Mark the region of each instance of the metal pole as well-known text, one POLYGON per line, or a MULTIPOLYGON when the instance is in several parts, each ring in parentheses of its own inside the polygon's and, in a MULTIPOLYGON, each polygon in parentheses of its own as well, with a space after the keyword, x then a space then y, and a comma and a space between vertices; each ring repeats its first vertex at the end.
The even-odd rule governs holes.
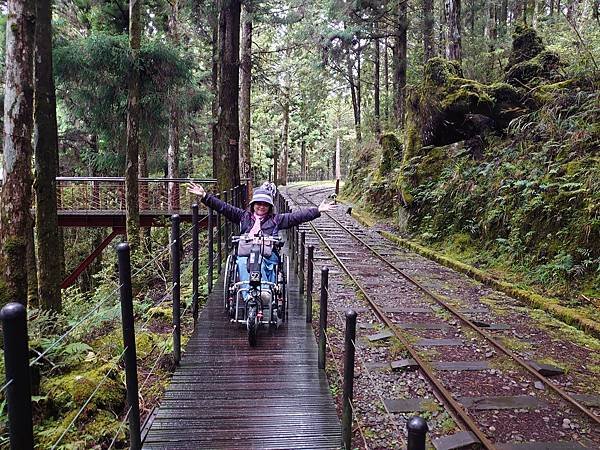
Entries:
MULTIPOLYGON (((225 217, 224 224, 224 243, 225 253, 226 255, 229 251, 229 220, 225 217)), ((228 204, 228 193, 227 191, 223 191, 223 201, 228 204)))
POLYGON ((426 421, 422 417, 414 416, 407 422, 408 437, 407 450, 425 450, 426 446, 426 434, 428 430, 428 426, 426 421))
POLYGON ((213 288, 213 278, 214 254, 213 241, 214 241, 213 234, 213 210, 210 208, 208 208, 208 261, 207 259, 208 269, 207 279, 208 287, 208 292, 211 293, 213 288))
POLYGON ((172 284, 173 288, 172 295, 173 321, 173 343, 174 361, 177 366, 181 358, 181 335, 180 312, 180 216, 176 214, 172 215, 171 240, 172 270, 172 284))
POLYGON ((350 310, 346 312, 345 345, 344 372, 343 401, 342 434, 343 448, 346 450, 351 450, 352 424, 352 407, 351 402, 353 398, 354 365, 355 359, 355 345, 357 312, 350 310))
POLYGON ((301 230, 300 234, 299 261, 299 295, 303 297, 305 288, 304 283, 305 281, 304 270, 305 262, 304 264, 305 250, 305 238, 306 232, 301 230))
MULTIPOLYGON (((222 228, 221 230, 222 225, 221 214, 217 212, 216 228, 217 226, 217 251, 218 255, 217 264, 217 271, 220 275, 221 271, 222 259, 223 259, 222 250, 222 228)), ((220 196, 217 194, 217 198, 220 196)))
POLYGON ((122 322, 123 342, 125 349, 125 359, 126 383, 127 399, 130 410, 129 416, 130 448, 136 450, 141 448, 140 421, 139 401, 138 394, 137 363, 132 288, 131 278, 130 249, 129 244, 125 242, 118 245, 117 248, 120 290, 120 295, 122 322))
MULTIPOLYGON (((228 242, 230 237, 236 234, 236 224, 230 221, 230 225, 229 230, 230 234, 228 236, 228 242)), ((235 206, 235 192, 233 188, 230 188, 229 191, 231 202, 232 205, 235 206)))
POLYGON ((322 268, 321 273, 320 307, 319 322, 319 335, 318 358, 318 365, 319 369, 325 370, 326 360, 326 343, 327 321, 328 287, 328 280, 329 268, 322 268))
POLYGON ((11 450, 34 450, 31 398, 31 380, 29 362, 29 352, 27 328, 27 314, 25 306, 16 302, 12 302, 5 305, 0 312, 3 329, 5 370, 6 382, 10 383, 6 388, 6 394, 9 423, 10 446, 11 450))
POLYGON ((194 327, 198 317, 198 306, 199 284, 199 220, 198 213, 199 209, 198 204, 193 204, 192 207, 192 280, 193 291, 192 298, 192 310, 194 322, 194 327))
POLYGON ((299 263, 300 241, 300 235, 299 230, 296 226, 294 229, 294 251, 295 249, 294 256, 294 268, 297 275, 299 274, 299 263))
POLYGON ((306 300, 306 322, 308 323, 312 322, 312 299, 313 289, 314 253, 314 246, 310 245, 308 248, 307 267, 307 277, 306 300))

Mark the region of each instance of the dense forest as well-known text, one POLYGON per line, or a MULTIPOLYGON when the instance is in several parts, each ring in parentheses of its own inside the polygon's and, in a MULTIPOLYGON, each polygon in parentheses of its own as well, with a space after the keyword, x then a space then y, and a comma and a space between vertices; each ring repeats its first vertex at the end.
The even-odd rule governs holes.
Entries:
MULTIPOLYGON (((135 263, 141 268, 151 251, 147 245, 150 232, 154 242, 169 242, 166 229, 140 230, 138 178, 215 178, 218 191, 230 188, 245 180, 256 183, 272 178, 279 185, 298 180, 343 179, 343 197, 367 220, 394 234, 399 240, 487 271, 489 277, 529 287, 581 315, 598 319, 600 272, 600 1, 596 0, 442 0, 318 1, 160 0, 9 0, 1 2, 3 99, 2 176, 0 239, 0 303, 16 300, 29 305, 31 345, 40 353, 113 287, 115 256, 105 251, 69 289, 60 289, 61 280, 102 241, 107 231, 101 228, 61 228, 57 220, 56 176, 125 177, 128 240, 133 246, 135 263)), ((44 446, 66 436, 73 448, 108 447, 122 419, 124 406, 119 380, 111 380, 72 429, 73 410, 102 377, 104 365, 113 364, 117 335, 114 331, 115 303, 89 329, 56 347, 39 363, 36 432, 44 446), (73 383, 82 376, 92 381, 75 389, 73 383)), ((162 281, 141 269, 136 286, 137 312, 153 324, 144 336, 141 353, 162 349, 162 374, 149 396, 157 395, 170 368, 166 356, 168 330, 158 322, 169 313, 154 304, 162 281)))

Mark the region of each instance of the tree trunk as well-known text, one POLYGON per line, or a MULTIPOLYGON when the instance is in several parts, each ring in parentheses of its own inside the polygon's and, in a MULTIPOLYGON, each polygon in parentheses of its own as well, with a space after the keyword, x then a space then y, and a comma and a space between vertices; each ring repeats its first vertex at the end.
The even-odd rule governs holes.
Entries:
POLYGON ((127 239, 134 250, 139 246, 139 236, 140 224, 139 211, 138 178, 139 132, 140 110, 140 86, 139 53, 141 38, 140 0, 129 0, 129 42, 132 54, 133 62, 130 72, 127 111, 127 140, 125 181, 126 201, 126 221, 127 239))
POLYGON ((435 56, 434 39, 434 0, 422 0, 423 16, 423 27, 422 31, 423 35, 424 63, 427 63, 428 60, 435 56))
MULTIPOLYGON (((173 92, 170 97, 169 114, 168 144, 167 159, 167 174, 168 178, 179 178, 180 174, 179 167, 180 135, 180 129, 179 125, 180 119, 180 114, 179 101, 177 92, 173 92)), ((172 9, 169 18, 169 37, 174 46, 179 46, 178 24, 179 0, 174 0, 172 4, 172 9)), ((179 195, 179 183, 169 182, 168 187, 168 205, 169 211, 178 211, 180 208, 179 195)))
POLYGON ((508 0, 502 0, 501 3, 500 15, 499 26, 499 32, 501 36, 505 36, 508 26, 508 0))
POLYGON ((362 74, 361 59, 361 44, 359 39, 356 55, 357 61, 356 93, 357 101, 357 109, 358 127, 360 131, 360 139, 358 139, 359 143, 362 139, 362 82, 361 78, 362 74))
POLYGON ((44 309, 61 310, 61 265, 56 263, 57 255, 61 253, 57 212, 56 181, 59 166, 55 89, 52 71, 52 28, 51 21, 52 13, 50 0, 38 0, 35 39, 34 88, 34 141, 35 181, 34 186, 36 198, 35 219, 35 241, 37 249, 37 294, 39 305, 44 309))
POLYGON ((395 122, 398 127, 402 127, 403 123, 405 93, 406 85, 407 55, 407 32, 408 28, 407 7, 407 3, 403 1, 398 3, 398 17, 396 41, 395 45, 396 53, 396 57, 394 61, 394 74, 396 90, 395 95, 396 100, 394 109, 395 115, 395 122))
POLYGON ((485 23, 484 32, 484 36, 488 41, 488 45, 492 51, 495 47, 495 43, 497 38, 496 19, 496 8, 494 0, 487 0, 485 5, 486 9, 486 15, 487 19, 485 23))
POLYGON ((26 268, 27 272, 28 290, 27 300, 29 305, 39 306, 38 287, 37 267, 36 256, 34 232, 35 224, 35 220, 33 216, 30 216, 30 220, 28 225, 27 250, 26 268))
POLYGON ((469 19, 468 17, 469 28, 472 35, 475 33, 475 23, 476 7, 475 0, 470 0, 469 3, 469 19))
POLYGON ((240 124, 240 176, 244 178, 249 178, 251 174, 251 155, 250 148, 251 112, 250 104, 251 100, 251 76, 252 62, 251 57, 253 17, 252 5, 251 2, 245 2, 242 8, 242 28, 241 49, 240 72, 240 116, 239 120, 240 124))
POLYGON ((31 0, 9 0, 6 5, 7 13, 5 53, 4 126, 3 155, 3 184, 1 194, 0 219, 0 265, 3 278, 0 282, 0 305, 10 301, 27 302, 27 272, 23 268, 23 263, 26 259, 26 244, 30 219, 32 181, 31 166, 32 147, 31 140, 33 121, 33 64, 35 21, 35 2, 31 0))
POLYGON ((348 45, 347 50, 347 68, 348 72, 347 74, 349 82, 353 109, 355 130, 357 142, 361 142, 362 138, 361 134, 359 110, 357 94, 356 89, 356 85, 354 81, 354 74, 353 61, 351 55, 352 50, 351 45, 348 45))
POLYGON ((307 177, 307 172, 306 143, 304 139, 304 137, 301 141, 301 171, 300 178, 301 176, 301 181, 305 181, 307 177))
POLYGON ((341 168, 340 159, 341 149, 340 138, 338 135, 336 138, 336 148, 334 157, 335 165, 334 164, 335 170, 335 179, 340 181, 341 177, 341 168))
POLYGON ((278 167, 279 172, 278 175, 278 180, 280 185, 286 185, 288 177, 289 142, 289 131, 290 109, 290 97, 289 86, 285 86, 285 95, 283 107, 282 142, 281 141, 282 150, 278 167))
MULTIPOLYGON (((378 38, 374 39, 374 131, 377 136, 381 134, 380 113, 380 42, 378 38)), ((378 26, 375 31, 378 32, 378 26)))
POLYGON ((219 79, 219 96, 217 144, 218 151, 216 176, 219 189, 224 190, 239 184, 239 150, 238 146, 239 136, 239 41, 240 21, 240 1, 236 0, 224 1, 221 7, 221 12, 219 38, 219 46, 222 51, 219 79))
POLYGON ((445 0, 445 9, 448 27, 448 40, 446 48, 446 58, 450 60, 458 61, 460 64, 462 59, 461 36, 461 5, 460 0, 445 0))
POLYGON ((211 84, 213 95, 211 108, 212 118, 211 124, 212 148, 212 161, 213 177, 216 177, 218 170, 219 153, 218 144, 218 129, 217 125, 218 119, 219 95, 219 67, 220 49, 221 47, 219 42, 220 32, 220 22, 221 18, 220 11, 220 0, 215 0, 214 3, 215 8, 214 13, 208 19, 211 27, 212 35, 212 65, 211 84))
MULTIPOLYGON (((138 170, 140 178, 148 178, 149 174, 147 152, 148 144, 145 140, 140 142, 139 153, 138 170)), ((147 181, 140 184, 140 203, 143 209, 149 209, 149 194, 148 189, 149 187, 147 181)), ((144 227, 140 229, 140 237, 147 252, 151 252, 151 227, 144 227)))
POLYGON ((384 83, 385 97, 384 112, 385 122, 389 121, 389 70, 388 45, 388 41, 387 36, 384 41, 384 83))

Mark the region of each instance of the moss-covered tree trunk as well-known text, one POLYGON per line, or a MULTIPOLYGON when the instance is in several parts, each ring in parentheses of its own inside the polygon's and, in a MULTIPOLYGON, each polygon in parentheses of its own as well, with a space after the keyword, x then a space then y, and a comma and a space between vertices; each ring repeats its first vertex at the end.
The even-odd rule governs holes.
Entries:
POLYGON ((37 5, 37 17, 36 21, 34 79, 35 86, 34 101, 34 142, 35 178, 34 188, 36 197, 35 220, 35 239, 37 250, 37 284, 39 305, 44 309, 61 310, 61 265, 56 263, 57 257, 61 252, 60 245, 57 210, 56 179, 58 172, 58 145, 55 88, 52 70, 52 13, 50 0, 38 0, 37 5))
POLYGON ((26 305, 27 299, 27 272, 23 265, 26 260, 26 241, 28 237, 27 231, 30 218, 32 180, 31 167, 32 146, 31 139, 33 120, 33 64, 35 21, 35 2, 31 0, 9 0, 6 7, 7 13, 5 54, 4 127, 3 154, 3 183, 1 195, 0 218, 0 266, 3 279, 0 286, 0 303, 4 304, 8 301, 18 301, 26 305))
POLYGON ((139 136, 140 106, 140 87, 139 52, 141 40, 141 33, 140 0, 129 0, 129 42, 133 60, 129 76, 127 116, 127 132, 125 182, 126 198, 126 221, 127 239, 134 249, 139 245, 139 232, 140 228, 139 207, 138 182, 139 136))
POLYGON ((28 226, 28 237, 26 241, 27 245, 27 258, 26 263, 28 287, 28 304, 35 306, 39 306, 38 293, 37 261, 35 248, 34 225, 35 220, 33 216, 31 216, 28 226))
POLYGON ((220 14, 219 48, 222 56, 220 60, 218 89, 219 95, 217 143, 216 168, 215 175, 220 189, 228 189, 239 184, 240 179, 239 172, 239 56, 240 18, 241 5, 239 0, 227 0, 222 2, 220 14))
POLYGON ((240 155, 240 177, 249 178, 251 174, 250 132, 251 128, 251 118, 250 109, 251 79, 252 61, 251 57, 253 17, 252 2, 246 2, 242 8, 242 30, 241 49, 240 72, 240 155))

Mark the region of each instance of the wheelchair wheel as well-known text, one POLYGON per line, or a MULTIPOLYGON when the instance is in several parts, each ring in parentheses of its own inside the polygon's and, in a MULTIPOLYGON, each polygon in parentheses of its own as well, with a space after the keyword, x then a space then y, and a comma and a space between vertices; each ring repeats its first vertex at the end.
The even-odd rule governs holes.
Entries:
POLYGON ((257 345, 257 326, 256 307, 251 307, 248 312, 247 322, 248 340, 249 344, 253 347, 257 345))
POLYGON ((223 289, 224 308, 227 310, 229 306, 228 304, 229 294, 229 287, 233 284, 235 271, 234 255, 230 254, 227 259, 226 262, 224 274, 223 289))

